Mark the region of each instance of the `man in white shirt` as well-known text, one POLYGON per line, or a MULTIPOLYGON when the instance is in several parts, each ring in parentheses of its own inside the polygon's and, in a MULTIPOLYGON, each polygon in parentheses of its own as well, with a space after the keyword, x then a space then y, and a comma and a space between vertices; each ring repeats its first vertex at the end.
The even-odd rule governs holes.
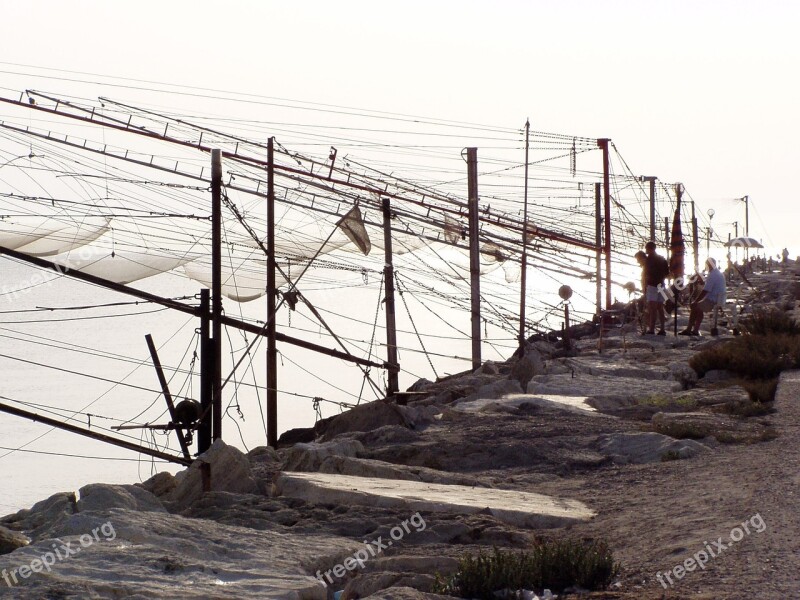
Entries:
POLYGON ((686 330, 680 332, 678 335, 699 336, 699 329, 705 312, 709 312, 716 306, 724 306, 726 299, 726 284, 724 275, 717 267, 715 259, 709 257, 706 262, 708 273, 703 290, 696 301, 690 305, 689 323, 686 330))

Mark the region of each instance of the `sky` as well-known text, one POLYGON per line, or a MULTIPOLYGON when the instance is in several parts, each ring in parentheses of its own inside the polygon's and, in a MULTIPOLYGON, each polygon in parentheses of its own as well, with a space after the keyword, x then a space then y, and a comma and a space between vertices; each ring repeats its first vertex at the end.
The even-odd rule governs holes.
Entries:
POLYGON ((800 254, 794 223, 796 194, 787 179, 798 162, 800 46, 794 42, 800 19, 800 4, 779 1, 575 2, 316 2, 231 1, 227 3, 127 1, 14 2, 2 0, 2 71, 13 63, 256 94, 376 110, 514 127, 529 119, 536 130, 611 138, 634 171, 683 184, 704 210, 714 207, 719 231, 744 218, 743 205, 734 198, 751 197, 751 234, 777 247, 787 245, 800 254))

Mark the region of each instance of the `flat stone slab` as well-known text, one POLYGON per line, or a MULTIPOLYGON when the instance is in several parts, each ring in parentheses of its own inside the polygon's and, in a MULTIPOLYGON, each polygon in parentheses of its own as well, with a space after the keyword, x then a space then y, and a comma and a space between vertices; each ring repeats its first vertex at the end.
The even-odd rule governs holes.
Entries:
POLYGON ((485 412, 493 406, 516 408, 526 404, 530 404, 546 408, 554 408, 575 411, 597 413, 596 409, 586 403, 588 396, 574 396, 543 394, 510 394, 501 398, 495 399, 478 399, 455 404, 451 407, 455 410, 467 413, 478 413, 485 412))
POLYGON ((544 395, 589 397, 594 396, 608 396, 633 399, 639 399, 661 394, 665 395, 684 389, 680 382, 670 379, 660 380, 604 375, 593 375, 575 372, 574 376, 570 374, 540 375, 534 377, 527 387, 527 393, 539 396, 544 395))
POLYGON ((302 499, 308 502, 328 504, 352 504, 392 508, 406 508, 410 514, 417 511, 444 512, 470 514, 486 511, 500 520, 513 525, 532 528, 553 528, 591 519, 596 514, 579 501, 554 498, 540 494, 510 490, 439 484, 412 481, 350 476, 321 473, 281 473, 276 481, 274 491, 278 495, 302 499))

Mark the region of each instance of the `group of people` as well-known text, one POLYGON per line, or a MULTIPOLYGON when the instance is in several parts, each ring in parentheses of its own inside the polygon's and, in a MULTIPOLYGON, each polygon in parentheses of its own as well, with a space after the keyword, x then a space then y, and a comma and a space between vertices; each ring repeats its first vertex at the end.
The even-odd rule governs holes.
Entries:
MULTIPOLYGON (((644 252, 640 251, 636 253, 635 257, 642 268, 642 289, 647 308, 647 328, 644 335, 666 335, 665 326, 666 318, 665 301, 675 293, 667 291, 666 281, 670 274, 670 269, 666 258, 658 254, 656 242, 650 241, 646 244, 644 252), (659 325, 659 331, 655 331, 656 321, 659 325)), ((706 262, 707 274, 704 282, 698 273, 689 279, 693 288, 699 288, 699 284, 703 284, 699 294, 690 301, 689 325, 678 335, 691 336, 700 336, 699 329, 705 313, 713 310, 715 306, 724 306, 726 295, 726 284, 724 276, 717 266, 715 259, 709 257, 706 262)), ((679 292, 681 288, 674 284, 671 289, 679 292)))

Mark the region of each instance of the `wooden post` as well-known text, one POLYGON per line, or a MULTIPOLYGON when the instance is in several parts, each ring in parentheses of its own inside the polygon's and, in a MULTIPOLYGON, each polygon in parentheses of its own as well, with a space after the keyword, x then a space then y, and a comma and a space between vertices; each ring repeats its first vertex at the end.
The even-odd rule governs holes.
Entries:
POLYGON ((210 447, 212 438, 212 399, 213 395, 212 372, 211 373, 213 361, 211 354, 213 350, 210 340, 210 290, 204 287, 200 293, 201 324, 200 329, 200 370, 201 374, 200 385, 201 420, 198 430, 198 453, 202 454, 210 447))
POLYGON ((670 246, 670 237, 669 218, 665 216, 664 220, 665 238, 665 245, 667 252, 669 252, 670 246))
POLYGON ((595 206, 596 228, 595 234, 596 252, 596 311, 599 316, 602 310, 602 267, 601 263, 602 259, 602 223, 601 200, 601 185, 599 182, 595 184, 595 206))
POLYGON ((477 148, 467 148, 468 178, 468 199, 470 262, 471 301, 472 366, 474 370, 480 367, 482 363, 481 357, 480 298, 480 265, 479 232, 478 182, 477 169, 477 148))
POLYGON ((395 309, 393 257, 391 231, 391 210, 389 197, 382 197, 384 236, 384 253, 385 257, 384 274, 387 339, 387 361, 390 365, 387 374, 388 379, 387 398, 393 396, 399 391, 398 372, 392 365, 398 365, 395 309))
POLYGON ((274 148, 274 138, 270 137, 268 141, 268 178, 267 201, 267 286, 266 294, 267 302, 267 383, 266 401, 267 425, 267 444, 275 449, 277 445, 277 363, 276 326, 275 235, 274 148))
POLYGON ((603 156, 603 186, 605 238, 604 248, 606 265, 606 308, 610 310, 612 302, 611 282, 611 222, 610 179, 609 156, 609 147, 610 139, 604 138, 596 140, 598 145, 602 150, 603 156))
POLYGON ((212 350, 212 436, 213 440, 222 439, 222 322, 221 265, 221 194, 222 178, 221 153, 220 149, 213 149, 212 154, 212 179, 211 184, 212 194, 212 350))
POLYGON ((526 319, 526 296, 527 274, 527 249, 528 227, 528 182, 529 160, 529 120, 526 120, 525 129, 525 156, 524 179, 524 197, 523 220, 522 250, 521 263, 520 308, 519 339, 519 345, 521 352, 524 347, 526 339, 525 331, 526 319))

